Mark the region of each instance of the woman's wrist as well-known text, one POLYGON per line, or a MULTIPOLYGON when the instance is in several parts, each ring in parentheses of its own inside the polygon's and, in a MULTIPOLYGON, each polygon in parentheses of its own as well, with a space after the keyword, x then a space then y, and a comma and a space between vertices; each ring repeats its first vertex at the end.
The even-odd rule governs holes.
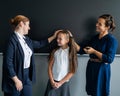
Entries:
POLYGON ((15 85, 19 80, 17 76, 13 76, 15 77, 12 77, 12 80, 14 81, 15 85))
POLYGON ((56 38, 54 35, 48 38, 49 43, 56 38))
POLYGON ((97 50, 94 49, 93 51, 93 55, 94 53, 96 56, 97 50))

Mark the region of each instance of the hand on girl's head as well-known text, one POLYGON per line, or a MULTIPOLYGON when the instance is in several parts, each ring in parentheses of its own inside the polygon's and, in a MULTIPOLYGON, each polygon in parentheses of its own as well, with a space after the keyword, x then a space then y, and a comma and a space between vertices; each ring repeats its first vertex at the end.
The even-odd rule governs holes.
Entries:
MULTIPOLYGON (((73 37, 72 33, 68 30, 65 30, 69 33, 70 37, 73 37)), ((54 32, 58 34, 60 31, 64 31, 61 29, 54 32)))
POLYGON ((57 35, 61 30, 62 32, 62 29, 60 30, 55 31, 54 35, 55 34, 56 37, 57 35))
POLYGON ((56 31, 55 32, 56 36, 60 31, 64 31, 61 29, 56 31))
POLYGON ((70 37, 73 37, 72 33, 68 30, 67 30, 69 33, 70 37))

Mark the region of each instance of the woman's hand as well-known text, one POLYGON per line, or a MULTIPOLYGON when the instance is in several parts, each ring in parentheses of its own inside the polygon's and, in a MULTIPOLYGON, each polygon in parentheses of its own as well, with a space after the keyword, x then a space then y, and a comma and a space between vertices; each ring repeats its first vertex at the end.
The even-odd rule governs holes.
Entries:
POLYGON ((23 89, 23 85, 21 81, 18 79, 15 83, 16 88, 19 92, 20 91, 23 89))
POLYGON ((102 59, 102 53, 98 51, 93 48, 88 46, 89 47, 85 47, 84 50, 87 54, 95 54, 101 61, 102 59))
POLYGON ((87 46, 89 47, 85 47, 84 49, 85 53, 90 54, 94 54, 96 50, 94 48, 87 46))
POLYGON ((67 30, 69 33, 70 37, 73 37, 72 33, 68 30, 67 30))
POLYGON ((49 43, 55 39, 57 35, 61 30, 59 30, 55 31, 55 32, 52 36, 48 38, 49 43))
POLYGON ((56 38, 58 33, 61 31, 62 31, 62 29, 60 30, 55 31, 54 36, 53 34, 54 38, 56 38))
MULTIPOLYGON (((61 29, 56 31, 55 30, 54 36, 53 34, 54 38, 56 38, 57 34, 61 31, 64 31, 61 29)), ((70 37, 73 37, 72 33, 68 30, 67 30, 69 33, 70 37)))
POLYGON ((23 85, 21 81, 22 80, 19 80, 17 76, 15 76, 11 79, 14 81, 16 89, 19 91, 21 91, 23 89, 23 85))

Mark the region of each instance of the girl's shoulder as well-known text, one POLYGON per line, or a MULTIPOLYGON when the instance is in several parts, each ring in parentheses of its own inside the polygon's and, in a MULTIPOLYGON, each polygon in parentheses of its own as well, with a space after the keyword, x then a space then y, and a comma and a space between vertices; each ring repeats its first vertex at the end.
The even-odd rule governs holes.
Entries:
POLYGON ((60 48, 56 48, 54 51, 54 53, 58 53, 60 50, 60 48))
POLYGON ((56 47, 58 48, 53 49, 51 53, 54 54, 56 54, 59 50, 61 48, 56 47))

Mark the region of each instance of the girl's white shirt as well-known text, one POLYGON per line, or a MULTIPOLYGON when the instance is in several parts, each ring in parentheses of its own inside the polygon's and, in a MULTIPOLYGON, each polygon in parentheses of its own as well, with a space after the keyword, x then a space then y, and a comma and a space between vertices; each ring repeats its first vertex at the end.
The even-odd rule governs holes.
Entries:
MULTIPOLYGON (((68 74, 69 70, 69 47, 65 49, 59 48, 54 54, 54 62, 52 70, 53 74, 53 76, 54 80, 59 81, 62 79, 68 74)), ((67 81, 69 81, 68 79, 67 81)))

